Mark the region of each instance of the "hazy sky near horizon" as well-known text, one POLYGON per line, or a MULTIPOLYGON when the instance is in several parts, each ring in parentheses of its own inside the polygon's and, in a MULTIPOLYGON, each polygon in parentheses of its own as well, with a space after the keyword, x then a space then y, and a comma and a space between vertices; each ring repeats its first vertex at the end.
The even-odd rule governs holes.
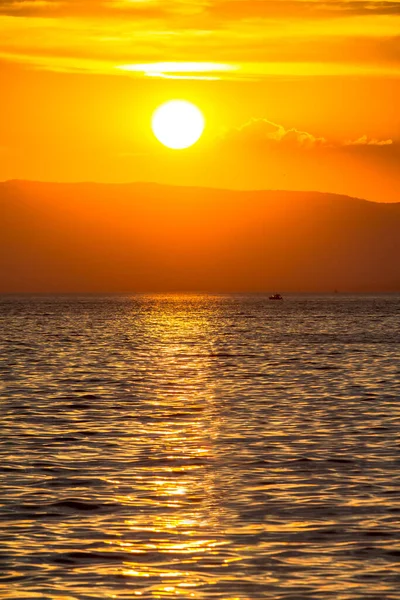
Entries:
POLYGON ((384 201, 400 201, 400 1, 223 0, 219 1, 193 0, 112 0, 106 1, 0 0, 0 180, 17 179, 124 182, 141 180, 234 188, 270 188, 329 191, 384 201), (151 114, 161 102, 179 97, 196 103, 205 115, 207 129, 199 142, 189 150, 175 151, 160 146, 150 130, 151 114))

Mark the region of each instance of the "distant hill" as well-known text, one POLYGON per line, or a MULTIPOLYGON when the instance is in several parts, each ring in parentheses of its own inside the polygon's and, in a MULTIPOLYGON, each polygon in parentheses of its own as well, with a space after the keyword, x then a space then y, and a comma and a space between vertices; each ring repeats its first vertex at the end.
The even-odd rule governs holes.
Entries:
POLYGON ((233 191, 201 188, 179 187, 143 183, 129 184, 64 184, 12 181, 0 183, 0 292, 85 292, 164 291, 334 291, 400 291, 400 204, 375 203, 333 194, 274 191, 233 191))

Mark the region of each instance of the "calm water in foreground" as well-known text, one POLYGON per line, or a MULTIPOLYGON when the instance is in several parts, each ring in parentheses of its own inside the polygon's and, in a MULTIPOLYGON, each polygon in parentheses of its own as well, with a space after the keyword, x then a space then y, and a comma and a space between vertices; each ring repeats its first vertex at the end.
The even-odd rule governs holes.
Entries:
POLYGON ((282 302, 270 302, 266 296, 198 296, 0 297, 1 374, 0 475, 0 598, 11 599, 193 598, 198 599, 400 599, 400 296, 289 296, 282 302))

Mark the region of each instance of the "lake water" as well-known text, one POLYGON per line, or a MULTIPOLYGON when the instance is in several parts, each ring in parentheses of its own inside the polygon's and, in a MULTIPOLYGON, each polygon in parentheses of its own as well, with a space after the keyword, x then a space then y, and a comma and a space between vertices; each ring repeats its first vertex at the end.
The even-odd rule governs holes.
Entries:
POLYGON ((62 600, 156 598, 231 599, 400 599, 400 296, 337 296, 288 296, 276 303, 261 295, 21 296, 0 296, 1 374, 0 499, 0 597, 7 599, 58 599, 62 600))

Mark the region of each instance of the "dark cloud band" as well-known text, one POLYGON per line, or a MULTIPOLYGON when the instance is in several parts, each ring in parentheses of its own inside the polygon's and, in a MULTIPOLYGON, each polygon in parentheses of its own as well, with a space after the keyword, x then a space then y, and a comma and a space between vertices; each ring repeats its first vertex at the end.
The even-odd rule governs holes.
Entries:
POLYGON ((191 12, 194 20, 203 17, 227 21, 235 21, 245 19, 286 18, 312 19, 360 16, 400 15, 400 2, 385 0, 354 0, 350 1, 344 0, 311 1, 307 0, 220 0, 211 1, 206 5, 198 0, 194 0, 190 3, 179 0, 145 2, 134 3, 122 0, 81 0, 0 0, 0 14, 15 16, 36 16, 77 15, 98 16, 124 13, 148 18, 181 17, 190 18, 191 12))

